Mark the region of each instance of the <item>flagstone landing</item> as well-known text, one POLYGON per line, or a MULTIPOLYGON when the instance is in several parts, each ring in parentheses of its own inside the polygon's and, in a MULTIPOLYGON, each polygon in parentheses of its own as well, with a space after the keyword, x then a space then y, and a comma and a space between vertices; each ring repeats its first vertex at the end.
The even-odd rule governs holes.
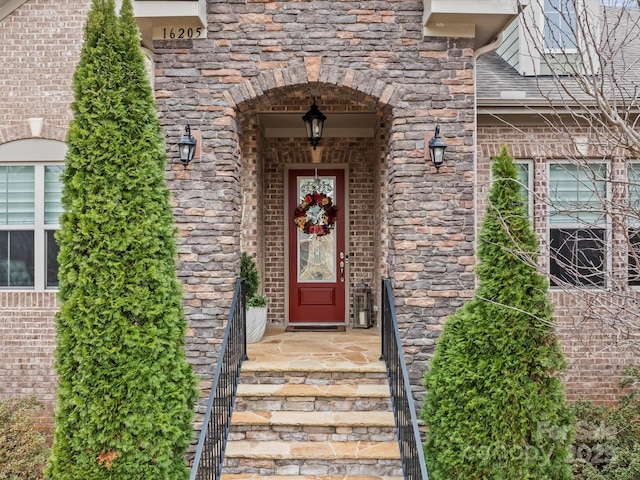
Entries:
POLYGON ((348 328, 343 332, 285 332, 283 325, 268 325, 264 336, 260 342, 247 345, 248 355, 250 362, 268 363, 275 368, 306 369, 310 368, 319 369, 324 368, 327 364, 334 366, 342 364, 350 369, 363 368, 370 364, 379 365, 381 352, 381 338, 376 328, 364 329, 354 329, 348 328))

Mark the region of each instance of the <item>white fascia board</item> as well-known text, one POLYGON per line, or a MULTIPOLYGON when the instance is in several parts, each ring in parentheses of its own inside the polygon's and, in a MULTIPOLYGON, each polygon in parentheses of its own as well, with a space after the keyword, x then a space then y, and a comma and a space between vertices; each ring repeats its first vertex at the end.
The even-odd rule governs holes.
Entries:
POLYGON ((463 37, 476 39, 475 45, 476 49, 480 48, 494 41, 500 33, 518 14, 521 4, 516 0, 424 0, 423 17, 423 35, 427 37, 432 36, 447 37, 463 37))
POLYGON ((140 18, 193 17, 199 17, 204 27, 206 16, 206 2, 202 0, 134 0, 134 13, 135 17, 140 18))

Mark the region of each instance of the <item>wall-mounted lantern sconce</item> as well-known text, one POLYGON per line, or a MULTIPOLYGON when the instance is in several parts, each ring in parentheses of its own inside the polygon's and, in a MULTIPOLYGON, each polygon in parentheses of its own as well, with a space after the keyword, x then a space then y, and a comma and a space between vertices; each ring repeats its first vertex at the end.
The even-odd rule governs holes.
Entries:
POLYGON ((185 132, 178 144, 180 155, 180 159, 182 163, 185 170, 186 170, 189 163, 194 157, 196 149, 197 141, 195 137, 191 133, 190 126, 187 124, 185 128, 185 132))
POLYGON ((321 138, 322 134, 323 126, 326 116, 322 114, 316 105, 314 97, 313 104, 310 109, 302 118, 305 123, 307 135, 314 150, 315 150, 321 138))
POLYGON ((440 135, 440 126, 438 125, 435 129, 435 135, 430 139, 429 143, 429 147, 431 158, 436 168, 436 172, 439 173, 439 169, 442 165, 444 161, 444 157, 447 146, 441 138, 440 135))

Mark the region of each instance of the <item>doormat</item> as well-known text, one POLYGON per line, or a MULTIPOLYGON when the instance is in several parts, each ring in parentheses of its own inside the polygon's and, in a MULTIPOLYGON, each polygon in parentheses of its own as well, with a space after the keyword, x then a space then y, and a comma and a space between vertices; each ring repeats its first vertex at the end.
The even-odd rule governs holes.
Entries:
POLYGON ((329 325, 325 326, 319 325, 310 325, 296 326, 288 325, 285 331, 288 332, 345 332, 346 330, 345 325, 329 325))

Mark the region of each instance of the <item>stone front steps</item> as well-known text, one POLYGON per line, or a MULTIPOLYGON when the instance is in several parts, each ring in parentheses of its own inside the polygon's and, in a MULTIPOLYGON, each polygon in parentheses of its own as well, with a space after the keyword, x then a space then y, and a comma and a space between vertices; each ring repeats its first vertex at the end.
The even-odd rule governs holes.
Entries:
POLYGON ((398 480, 402 478, 402 470, 385 369, 382 362, 357 364, 346 361, 326 361, 321 364, 278 362, 244 361, 241 374, 222 473, 224 480, 266 479, 273 480, 398 480))
POLYGON ((227 480, 402 480, 402 477, 378 476, 352 476, 330 475, 316 475, 298 476, 276 475, 243 474, 228 474, 223 477, 227 480))
POLYGON ((322 441, 329 442, 352 441, 396 441, 393 417, 389 418, 388 412, 308 412, 286 411, 275 412, 257 411, 237 412, 232 419, 235 427, 232 431, 231 439, 235 440, 258 441, 292 441, 307 442, 322 441))
POLYGON ((342 411, 347 412, 380 410, 389 412, 391 408, 388 384, 342 385, 272 384, 240 384, 238 392, 238 396, 243 400, 236 405, 235 411, 250 410, 267 410, 271 411, 292 410, 311 412, 326 411, 342 411))

